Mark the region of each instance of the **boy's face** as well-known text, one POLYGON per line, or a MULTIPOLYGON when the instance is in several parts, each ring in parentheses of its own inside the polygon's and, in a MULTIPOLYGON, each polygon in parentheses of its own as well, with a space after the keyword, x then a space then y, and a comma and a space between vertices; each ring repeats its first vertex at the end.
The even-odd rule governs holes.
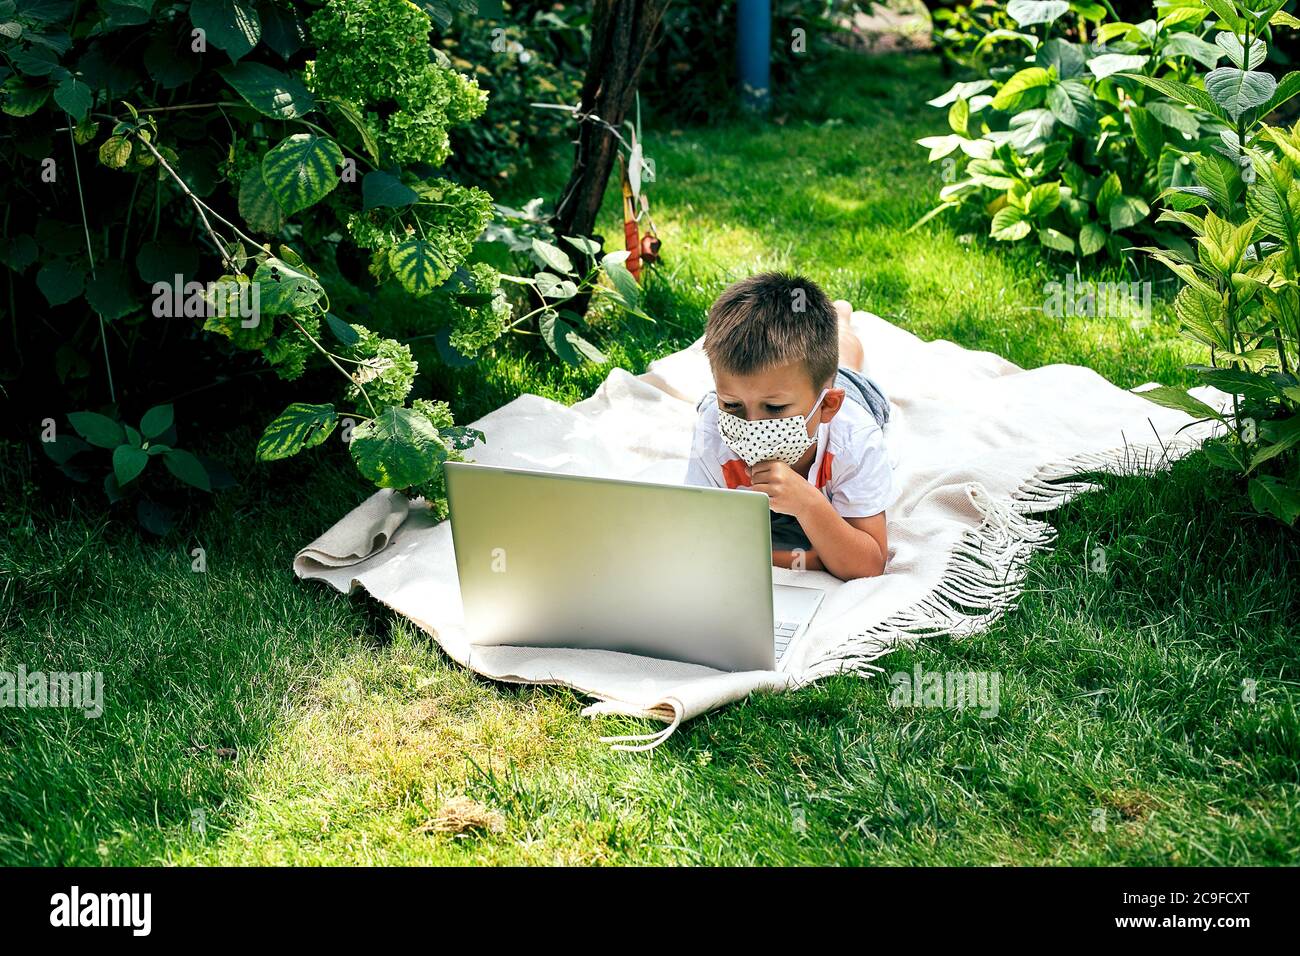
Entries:
MULTIPOLYGON (((821 392, 821 387, 815 387, 803 362, 792 362, 743 375, 713 368, 719 408, 745 420, 774 419, 808 415, 821 392)), ((843 389, 832 388, 827 393, 814 417, 808 424, 809 434, 813 434, 817 425, 831 420, 841 407, 845 394, 843 389)))

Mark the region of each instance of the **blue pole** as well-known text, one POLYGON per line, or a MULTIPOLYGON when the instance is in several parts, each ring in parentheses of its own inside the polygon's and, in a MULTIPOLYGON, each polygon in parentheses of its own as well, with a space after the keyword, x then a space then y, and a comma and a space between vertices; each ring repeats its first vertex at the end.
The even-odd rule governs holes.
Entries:
POLYGON ((767 111, 770 103, 771 0, 737 0, 737 62, 742 102, 747 108, 759 111, 767 111))

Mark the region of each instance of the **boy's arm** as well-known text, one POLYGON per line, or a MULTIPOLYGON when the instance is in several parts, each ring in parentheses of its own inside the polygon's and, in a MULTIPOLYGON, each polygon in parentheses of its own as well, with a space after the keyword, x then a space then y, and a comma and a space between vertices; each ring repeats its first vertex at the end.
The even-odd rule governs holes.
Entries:
MULTIPOLYGON (((884 512, 865 517, 843 518, 825 495, 782 461, 764 461, 754 466, 751 472, 754 490, 760 490, 770 495, 772 510, 796 516, 812 545, 812 551, 804 555, 804 569, 813 569, 817 565, 843 580, 881 575, 884 570, 887 551, 886 519, 884 512)), ((790 565, 778 561, 782 567, 790 565)))
POLYGON ((813 546, 816 559, 827 571, 844 580, 881 575, 884 571, 887 552, 886 516, 884 512, 868 517, 845 518, 839 515, 826 497, 819 492, 809 498, 806 510, 796 515, 813 546))

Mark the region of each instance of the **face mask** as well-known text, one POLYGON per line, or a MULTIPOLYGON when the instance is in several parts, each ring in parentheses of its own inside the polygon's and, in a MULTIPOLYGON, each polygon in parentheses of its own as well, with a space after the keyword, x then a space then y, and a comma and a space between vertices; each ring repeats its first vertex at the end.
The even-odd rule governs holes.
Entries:
POLYGON ((719 431, 725 443, 751 467, 762 460, 779 460, 793 466, 817 440, 808 435, 807 425, 817 410, 829 389, 824 389, 807 416, 799 415, 775 419, 746 420, 719 408, 719 431))

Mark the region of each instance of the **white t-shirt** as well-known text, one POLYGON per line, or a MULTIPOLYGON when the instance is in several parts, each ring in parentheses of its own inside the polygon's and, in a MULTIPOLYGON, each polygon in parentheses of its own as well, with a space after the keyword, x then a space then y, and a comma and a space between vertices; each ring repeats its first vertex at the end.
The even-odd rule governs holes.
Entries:
MULTIPOLYGON (((816 454, 808 475, 808 481, 823 492, 842 518, 869 517, 886 510, 897 496, 883 431, 868 409, 851 400, 845 400, 832 421, 818 425, 816 454)), ((712 396, 698 417, 686 479, 686 484, 726 488, 749 487, 750 481, 745 463, 724 442, 719 432, 719 408, 712 396)))

